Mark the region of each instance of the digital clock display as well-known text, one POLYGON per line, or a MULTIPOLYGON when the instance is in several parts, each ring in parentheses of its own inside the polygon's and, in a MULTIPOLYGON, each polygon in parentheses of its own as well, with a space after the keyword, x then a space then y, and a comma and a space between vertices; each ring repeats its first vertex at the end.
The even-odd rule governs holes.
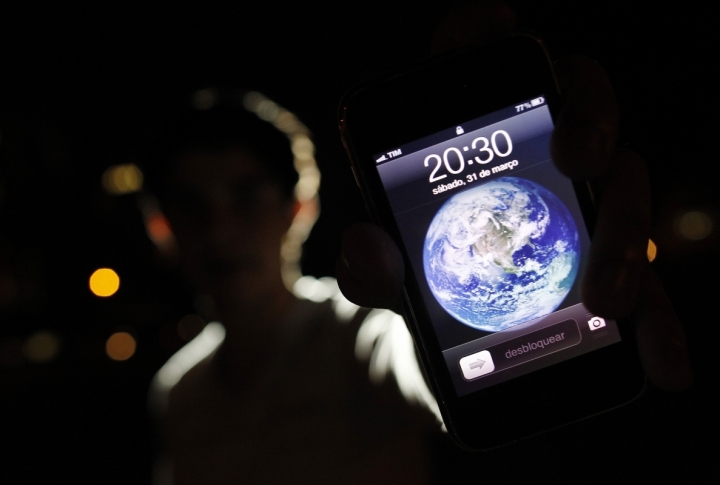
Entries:
POLYGON ((606 321, 588 312, 581 302, 578 276, 587 256, 590 241, 572 183, 553 166, 549 148, 554 122, 542 95, 375 155, 375 162, 431 320, 459 396, 620 341, 615 321, 606 321))

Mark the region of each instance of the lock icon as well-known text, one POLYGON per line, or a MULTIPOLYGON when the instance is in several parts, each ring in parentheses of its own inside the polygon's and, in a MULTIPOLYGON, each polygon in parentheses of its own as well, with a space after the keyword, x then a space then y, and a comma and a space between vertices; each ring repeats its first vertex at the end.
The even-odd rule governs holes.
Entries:
POLYGON ((459 127, 456 127, 456 134, 459 135, 463 134, 464 132, 463 128, 461 126, 457 126, 459 127))

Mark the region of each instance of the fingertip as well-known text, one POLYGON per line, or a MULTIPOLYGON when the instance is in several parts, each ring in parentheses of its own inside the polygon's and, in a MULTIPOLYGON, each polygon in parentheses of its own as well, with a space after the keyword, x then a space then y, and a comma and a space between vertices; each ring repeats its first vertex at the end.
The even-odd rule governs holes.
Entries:
POLYGON ((551 154, 559 170, 571 178, 582 179, 597 177, 605 173, 612 164, 616 151, 619 126, 619 109, 612 86, 606 72, 596 61, 584 56, 573 55, 564 57, 555 63, 555 71, 564 100, 564 105, 558 117, 551 143, 551 154))
POLYGON ((342 234, 342 250, 336 262, 336 276, 341 290, 348 299, 361 306, 391 308, 395 306, 401 295, 404 276, 404 265, 401 254, 391 237, 376 225, 363 223, 350 225, 342 234))

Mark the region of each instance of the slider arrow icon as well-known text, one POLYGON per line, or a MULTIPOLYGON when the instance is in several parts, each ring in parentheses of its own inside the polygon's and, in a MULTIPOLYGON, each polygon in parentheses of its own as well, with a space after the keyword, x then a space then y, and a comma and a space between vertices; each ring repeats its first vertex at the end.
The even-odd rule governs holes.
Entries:
POLYGON ((479 369, 487 362, 479 358, 474 362, 469 365, 469 368, 472 369, 479 369))

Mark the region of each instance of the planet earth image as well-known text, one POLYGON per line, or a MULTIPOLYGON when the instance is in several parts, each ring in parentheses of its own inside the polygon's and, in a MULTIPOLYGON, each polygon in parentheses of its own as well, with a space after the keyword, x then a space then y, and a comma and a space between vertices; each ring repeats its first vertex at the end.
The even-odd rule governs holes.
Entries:
POLYGON ((448 199, 432 220, 425 239, 423 253, 424 270, 430 289, 441 306, 457 320, 473 328, 489 332, 497 332, 553 312, 567 296, 578 274, 580 254, 580 245, 577 227, 569 211, 556 195, 534 182, 519 177, 503 177, 462 192, 448 199))

